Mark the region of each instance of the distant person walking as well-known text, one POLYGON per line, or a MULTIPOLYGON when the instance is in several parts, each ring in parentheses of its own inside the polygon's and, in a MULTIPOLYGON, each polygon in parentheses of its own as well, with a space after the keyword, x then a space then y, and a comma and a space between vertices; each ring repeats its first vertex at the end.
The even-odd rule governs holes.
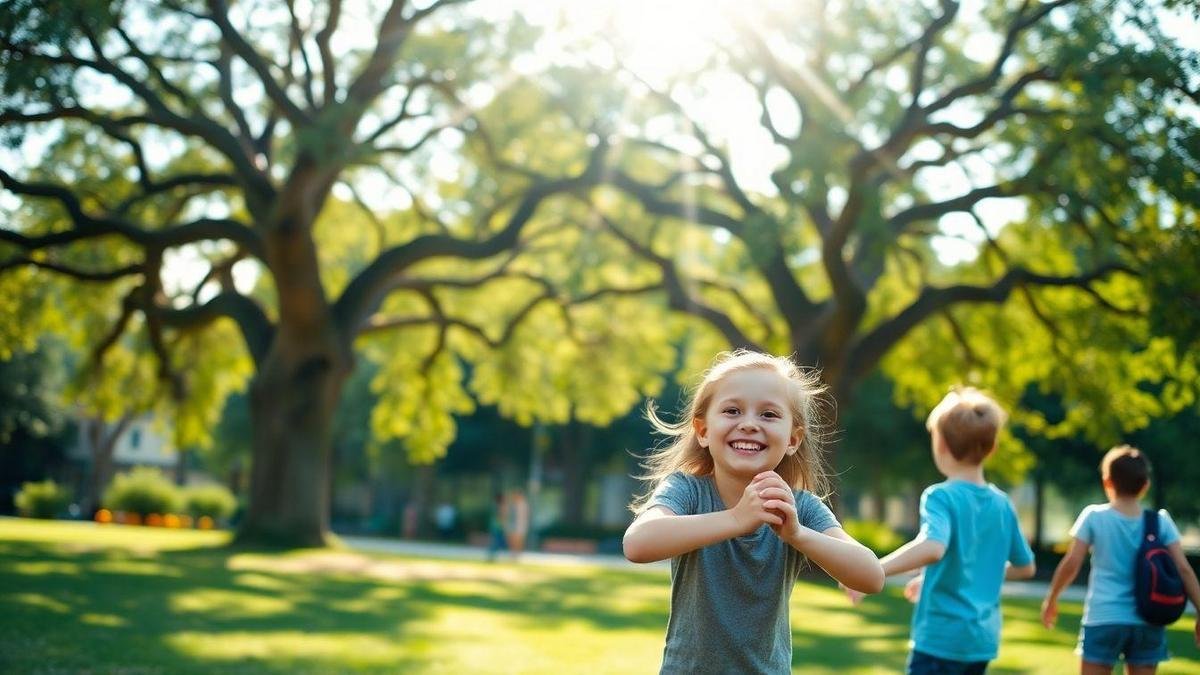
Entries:
POLYGON ((457 514, 455 507, 451 504, 447 502, 442 502, 435 508, 435 524, 440 538, 444 540, 450 539, 454 532, 456 522, 457 514))
POLYGON ((507 501, 505 495, 501 492, 496 492, 493 497, 493 501, 489 513, 489 542, 487 556, 488 561, 494 561, 498 552, 507 548, 505 525, 507 514, 507 501))
POLYGON ((526 542, 529 526, 529 505, 524 493, 518 489, 514 489, 507 497, 505 507, 505 536, 509 551, 515 558, 523 552, 526 542))

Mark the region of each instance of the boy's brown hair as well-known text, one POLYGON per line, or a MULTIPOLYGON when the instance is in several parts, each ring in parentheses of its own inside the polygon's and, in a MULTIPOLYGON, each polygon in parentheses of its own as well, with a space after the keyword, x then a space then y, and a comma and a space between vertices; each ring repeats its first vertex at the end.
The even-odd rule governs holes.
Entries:
POLYGON ((1128 445, 1119 445, 1108 451, 1104 457, 1100 466, 1102 478, 1110 480, 1116 493, 1123 496, 1139 496, 1149 482, 1151 469, 1149 461, 1141 451, 1135 447, 1128 445))
POLYGON ((996 401, 981 391, 972 387, 956 387, 936 406, 927 419, 926 428, 931 431, 936 430, 955 459, 970 464, 980 464, 996 447, 998 434, 1007 417, 1006 413, 996 401))

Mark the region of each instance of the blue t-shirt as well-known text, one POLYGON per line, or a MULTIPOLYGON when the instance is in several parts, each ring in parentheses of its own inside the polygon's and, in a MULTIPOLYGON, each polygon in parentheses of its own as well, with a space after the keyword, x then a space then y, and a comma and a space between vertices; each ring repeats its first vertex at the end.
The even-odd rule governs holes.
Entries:
POLYGON ((912 645, 914 649, 940 658, 962 661, 984 661, 994 659, 998 651, 1001 624, 1000 595, 1007 562, 1015 566, 1027 565, 1033 561, 1033 554, 1020 529, 1015 509, 1005 493, 993 485, 979 485, 956 478, 927 487, 922 496, 920 506, 921 532, 927 539, 945 544, 946 548, 943 559, 926 567, 922 591, 912 618, 912 645))
MULTIPOLYGON (((1091 564, 1082 622, 1084 626, 1121 624, 1126 625, 1149 625, 1137 614, 1134 596, 1134 562, 1143 532, 1142 515, 1126 516, 1107 503, 1085 506, 1070 530, 1070 534, 1091 547, 1091 564)), ((1166 510, 1159 510, 1159 539, 1165 546, 1179 540, 1179 532, 1166 510)))
MULTIPOLYGON (((671 606, 661 673, 791 673, 792 652, 789 601, 796 577, 803 568, 803 556, 764 524, 750 534, 723 541, 671 558, 671 606)), ((677 515, 696 515, 726 510, 712 476, 695 476, 677 472, 667 477, 652 495, 648 506, 664 506, 677 515)), ((823 502, 807 491, 795 492, 798 519, 801 525, 820 532, 840 525, 823 502)))

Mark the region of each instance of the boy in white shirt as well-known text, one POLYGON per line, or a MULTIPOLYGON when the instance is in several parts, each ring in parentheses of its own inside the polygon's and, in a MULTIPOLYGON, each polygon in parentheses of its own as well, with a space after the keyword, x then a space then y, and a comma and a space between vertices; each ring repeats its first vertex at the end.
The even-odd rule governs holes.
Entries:
MULTIPOLYGON (((1109 675, 1115 662, 1123 655, 1129 675, 1148 675, 1156 672, 1157 664, 1168 659, 1164 627, 1150 624, 1137 615, 1134 593, 1134 563, 1143 532, 1143 509, 1139 501, 1149 487, 1150 465, 1143 453, 1127 444, 1109 450, 1101 462, 1102 483, 1109 502, 1085 507, 1070 530, 1072 541, 1068 551, 1057 567, 1042 607, 1042 622, 1048 629, 1054 626, 1058 612, 1057 600, 1063 589, 1073 581, 1090 549, 1092 557, 1083 617, 1076 653, 1081 655, 1081 675, 1109 675)), ((1182 550, 1178 530, 1166 510, 1159 510, 1159 536, 1178 568, 1187 594, 1194 606, 1200 609, 1200 585, 1182 550)), ((1195 629, 1196 644, 1200 647, 1200 623, 1198 619, 1195 629)))

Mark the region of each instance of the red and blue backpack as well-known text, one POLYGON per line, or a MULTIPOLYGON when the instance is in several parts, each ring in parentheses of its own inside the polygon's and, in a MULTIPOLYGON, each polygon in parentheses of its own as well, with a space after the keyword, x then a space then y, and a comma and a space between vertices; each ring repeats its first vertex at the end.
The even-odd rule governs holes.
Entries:
POLYGON ((1159 517, 1156 511, 1145 509, 1143 515, 1143 534, 1135 562, 1135 597, 1138 614, 1147 622, 1156 625, 1168 625, 1179 619, 1186 606, 1185 590, 1177 567, 1167 547, 1162 544, 1159 534, 1159 517))

